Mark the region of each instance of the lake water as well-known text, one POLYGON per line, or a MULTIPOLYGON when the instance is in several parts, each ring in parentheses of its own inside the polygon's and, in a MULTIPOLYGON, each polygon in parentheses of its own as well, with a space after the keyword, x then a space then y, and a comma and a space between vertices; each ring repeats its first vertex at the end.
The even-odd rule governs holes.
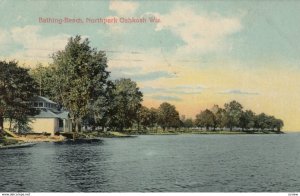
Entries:
POLYGON ((285 134, 283 135, 174 135, 152 136, 140 136, 133 138, 107 138, 91 144, 41 143, 29 148, 0 150, 0 192, 86 192, 215 192, 300 192, 300 134, 285 134))

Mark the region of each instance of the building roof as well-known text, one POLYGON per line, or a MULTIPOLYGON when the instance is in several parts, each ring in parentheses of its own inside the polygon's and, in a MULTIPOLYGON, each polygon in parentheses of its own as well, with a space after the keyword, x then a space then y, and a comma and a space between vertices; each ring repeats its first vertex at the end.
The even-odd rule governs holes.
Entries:
POLYGON ((59 118, 64 119, 68 119, 69 117, 69 112, 67 111, 63 111, 61 112, 56 114, 59 118))
POLYGON ((56 113, 55 113, 52 111, 48 109, 41 109, 39 114, 31 117, 34 118, 53 118, 68 119, 69 117, 69 112, 65 111, 60 112, 56 113))
POLYGON ((51 111, 46 109, 41 109, 39 114, 34 116, 33 118, 59 118, 59 116, 51 111))
MULTIPOLYGON (((65 110, 58 110, 57 108, 53 108, 41 107, 43 108, 38 108, 40 112, 38 115, 32 116, 30 117, 33 118, 53 118, 68 119, 69 117, 69 112, 65 110)), ((45 97, 39 96, 35 96, 37 97, 34 97, 33 101, 38 102, 46 102, 48 103, 57 105, 56 103, 52 101, 45 97)))
POLYGON ((42 101, 53 104, 58 104, 45 97, 40 96, 36 96, 34 99, 34 101, 42 101))

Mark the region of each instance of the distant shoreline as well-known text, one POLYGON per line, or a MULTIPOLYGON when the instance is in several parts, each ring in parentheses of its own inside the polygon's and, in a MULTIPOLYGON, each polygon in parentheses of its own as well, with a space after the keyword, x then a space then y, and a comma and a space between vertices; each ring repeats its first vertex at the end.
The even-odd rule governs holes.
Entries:
POLYGON ((246 135, 261 134, 265 135, 270 134, 285 134, 287 133, 280 131, 282 132, 263 132, 259 131, 255 132, 250 132, 232 131, 199 131, 183 132, 178 131, 180 132, 173 131, 175 132, 169 131, 171 132, 168 131, 164 132, 157 132, 139 133, 134 132, 130 133, 126 133, 126 134, 131 135, 131 134, 136 135, 180 135, 197 134, 211 135, 215 134, 232 135, 237 135, 244 134, 242 135, 248 134, 246 135))

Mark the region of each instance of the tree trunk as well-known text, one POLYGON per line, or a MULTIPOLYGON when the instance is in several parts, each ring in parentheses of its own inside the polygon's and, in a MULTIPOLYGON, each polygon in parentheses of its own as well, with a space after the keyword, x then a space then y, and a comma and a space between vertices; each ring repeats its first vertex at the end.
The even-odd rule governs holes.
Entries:
POLYGON ((11 130, 12 120, 12 118, 10 118, 9 121, 9 130, 11 130))
POLYGON ((76 119, 75 122, 75 131, 77 132, 81 132, 81 124, 80 119, 76 119))
POLYGON ((75 132, 76 127, 76 123, 74 118, 72 118, 71 123, 72 124, 71 131, 74 132, 75 132))
POLYGON ((0 116, 0 134, 2 131, 3 128, 4 130, 3 123, 4 121, 3 116, 0 116))
POLYGON ((140 130, 140 124, 139 120, 137 124, 138 128, 137 126, 139 132, 140 130))

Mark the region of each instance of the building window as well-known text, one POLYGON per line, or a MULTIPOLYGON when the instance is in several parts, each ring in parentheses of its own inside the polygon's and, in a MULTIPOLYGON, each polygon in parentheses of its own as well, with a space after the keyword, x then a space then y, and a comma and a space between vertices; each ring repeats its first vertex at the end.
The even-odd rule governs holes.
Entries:
POLYGON ((36 102, 34 102, 34 107, 38 107, 38 103, 36 102))
POLYGON ((39 102, 39 106, 37 107, 43 107, 43 102, 39 102))
POLYGON ((63 120, 61 119, 59 119, 59 127, 62 128, 64 123, 63 124, 63 120))

